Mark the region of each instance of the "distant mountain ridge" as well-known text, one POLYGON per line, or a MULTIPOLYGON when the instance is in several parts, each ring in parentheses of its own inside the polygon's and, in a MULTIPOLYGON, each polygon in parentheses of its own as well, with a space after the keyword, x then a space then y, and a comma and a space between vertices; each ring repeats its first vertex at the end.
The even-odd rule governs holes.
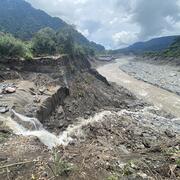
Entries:
POLYGON ((114 50, 111 52, 115 54, 122 53, 131 53, 138 54, 146 52, 154 52, 161 51, 167 49, 174 41, 175 43, 175 40, 180 36, 166 36, 164 37, 154 38, 148 41, 144 42, 139 42, 135 43, 132 45, 126 48, 115 50, 114 50))
MULTIPOLYGON (((14 36, 24 40, 30 39, 36 32, 43 28, 48 27, 52 28, 56 31, 62 28, 70 26, 65 22, 59 18, 55 17, 52 17, 46 13, 44 11, 33 8, 29 3, 23 0, 1 0, 0 3, 0 31, 7 32, 13 34, 14 36)), ((97 51, 102 51, 106 49, 103 46, 90 41, 80 33, 74 29, 73 32, 74 38, 75 40, 78 44, 90 47, 97 51)))

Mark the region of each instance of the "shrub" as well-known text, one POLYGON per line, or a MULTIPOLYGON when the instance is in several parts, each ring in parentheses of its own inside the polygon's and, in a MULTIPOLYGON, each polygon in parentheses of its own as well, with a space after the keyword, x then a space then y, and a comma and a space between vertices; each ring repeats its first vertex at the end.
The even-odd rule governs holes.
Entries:
POLYGON ((32 54, 30 50, 29 46, 28 46, 20 40, 19 40, 15 38, 11 35, 9 34, 5 34, 1 33, 0 36, 0 56, 11 57, 18 57, 31 58, 32 56, 32 54))

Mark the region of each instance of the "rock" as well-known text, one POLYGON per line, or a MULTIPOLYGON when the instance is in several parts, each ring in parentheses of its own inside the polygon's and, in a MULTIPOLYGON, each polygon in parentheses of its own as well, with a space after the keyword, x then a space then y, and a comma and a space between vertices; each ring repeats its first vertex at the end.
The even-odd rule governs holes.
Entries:
MULTIPOLYGON (((139 178, 145 179, 144 180, 147 180, 150 179, 147 174, 143 173, 143 172, 139 172, 137 174, 139 176, 139 178)), ((138 177, 137 178, 138 178, 138 177)))
POLYGON ((144 149, 146 147, 141 143, 137 143, 136 145, 137 149, 144 149))
POLYGON ((0 106, 0 113, 5 113, 9 111, 9 108, 6 106, 0 106))
POLYGON ((88 119, 90 117, 88 115, 84 115, 84 119, 88 119))
POLYGON ((174 73, 170 73, 170 77, 178 76, 177 75, 177 73, 173 72, 174 73))
POLYGON ((47 172, 43 172, 42 175, 42 177, 47 177, 48 175, 48 173, 47 172))
POLYGON ((89 111, 88 110, 85 114, 89 116, 91 115, 91 112, 89 111))
POLYGON ((130 153, 127 149, 126 146, 122 145, 121 145, 117 148, 119 148, 121 152, 125 154, 129 154, 130 153))
POLYGON ((9 158, 5 157, 0 156, 0 163, 1 161, 5 161, 9 158))
POLYGON ((12 93, 16 92, 16 88, 14 87, 6 87, 5 90, 6 93, 12 93))
POLYGON ((42 94, 44 94, 45 90, 46 92, 46 87, 43 87, 39 89, 39 92, 42 94))
POLYGON ((150 148, 151 147, 151 143, 148 139, 144 139, 143 141, 143 145, 147 148, 150 148))
POLYGON ((135 128, 134 131, 134 135, 141 136, 142 134, 142 130, 139 128, 135 128))
POLYGON ((40 103, 41 102, 41 98, 38 96, 34 96, 34 102, 36 103, 40 103))
POLYGON ((0 133, 6 134, 10 134, 10 131, 6 129, 0 129, 0 133))
POLYGON ((176 134, 173 132, 167 129, 165 132, 165 133, 169 138, 173 138, 176 137, 176 134))
POLYGON ((172 121, 174 122, 177 126, 180 126, 180 119, 176 119, 172 121))
POLYGON ((64 111, 62 106, 59 106, 57 110, 58 117, 59 116, 60 116, 64 115, 64 111))
POLYGON ((151 147, 149 151, 150 152, 154 153, 161 152, 162 152, 162 149, 160 145, 156 145, 152 147, 151 147))

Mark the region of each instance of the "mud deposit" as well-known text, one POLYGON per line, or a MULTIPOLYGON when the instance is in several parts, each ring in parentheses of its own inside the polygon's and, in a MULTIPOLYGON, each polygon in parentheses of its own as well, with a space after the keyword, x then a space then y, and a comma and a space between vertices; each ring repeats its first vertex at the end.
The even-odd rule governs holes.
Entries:
POLYGON ((2 93, 1 100, 1 107, 6 107, 7 111, 0 114, 0 179, 15 180, 31 180, 69 179, 75 180, 84 179, 88 180, 147 179, 176 179, 180 178, 180 166, 179 161, 180 153, 180 120, 159 108, 146 103, 139 99, 129 91, 121 86, 109 82, 95 70, 92 70, 87 60, 79 58, 75 59, 62 58, 41 59, 36 61, 23 63, 19 62, 13 65, 5 62, 1 63, 0 77, 2 78, 0 84, 12 84, 16 87, 16 91, 12 93, 2 93))

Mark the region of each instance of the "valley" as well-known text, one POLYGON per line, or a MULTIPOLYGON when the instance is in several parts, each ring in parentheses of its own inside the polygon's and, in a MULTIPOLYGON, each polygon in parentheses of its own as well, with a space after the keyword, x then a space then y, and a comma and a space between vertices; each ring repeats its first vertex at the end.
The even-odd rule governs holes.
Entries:
POLYGON ((0 180, 180 180, 180 174, 180 42, 180 36, 176 33, 180 31, 179 18, 180 5, 178 1, 161 2, 162 0, 147 1, 143 0, 139 1, 131 0, 123 1, 113 0, 107 1, 73 0, 54 0, 50 1, 32 0, 0 0, 0 7, 0 180))

